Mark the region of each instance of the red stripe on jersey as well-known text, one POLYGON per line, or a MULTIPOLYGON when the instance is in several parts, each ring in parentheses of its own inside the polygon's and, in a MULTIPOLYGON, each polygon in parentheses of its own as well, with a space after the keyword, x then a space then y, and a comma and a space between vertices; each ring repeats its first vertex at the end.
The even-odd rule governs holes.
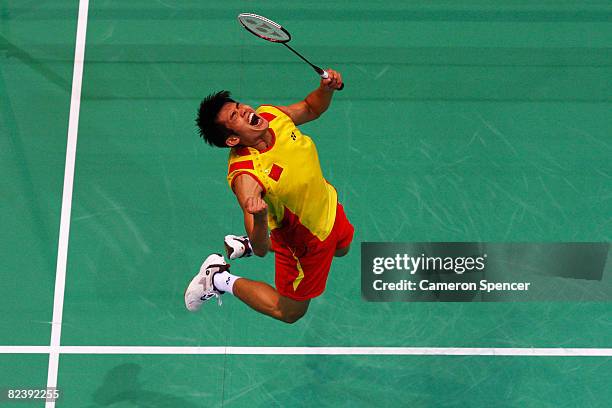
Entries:
POLYGON ((244 147, 239 147, 234 149, 235 153, 240 156, 246 156, 250 155, 250 152, 248 148, 243 146, 244 147))
POLYGON ((286 110, 286 107, 282 107, 266 104, 262 104, 264 105, 260 105, 260 107, 268 106, 279 110, 280 111, 284 114, 290 117, 290 116, 286 110))
POLYGON ((273 165, 268 176, 274 180, 274 181, 278 181, 280 177, 282 172, 283 172, 283 168, 277 165, 278 164, 273 164, 273 165))
POLYGON ((237 170, 244 170, 248 169, 249 170, 253 170, 254 168, 253 161, 251 160, 244 160, 246 161, 235 162, 233 163, 229 166, 228 175, 237 170))
POLYGON ((276 115, 273 114, 268 112, 263 112, 258 115, 260 116, 266 120, 266 121, 270 122, 276 118, 276 115))
POLYGON ((276 140, 276 135, 273 129, 272 128, 268 128, 268 130, 270 133, 272 137, 272 140, 270 146, 269 146, 265 149, 261 151, 260 152, 260 153, 264 153, 270 150, 274 147, 276 140))

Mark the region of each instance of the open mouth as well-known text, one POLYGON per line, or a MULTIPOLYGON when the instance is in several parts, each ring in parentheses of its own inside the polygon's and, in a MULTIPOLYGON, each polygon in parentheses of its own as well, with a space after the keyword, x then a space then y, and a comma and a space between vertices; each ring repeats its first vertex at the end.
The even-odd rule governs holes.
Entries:
POLYGON ((257 115, 255 113, 251 113, 249 116, 249 124, 253 126, 257 126, 261 123, 262 119, 257 115))

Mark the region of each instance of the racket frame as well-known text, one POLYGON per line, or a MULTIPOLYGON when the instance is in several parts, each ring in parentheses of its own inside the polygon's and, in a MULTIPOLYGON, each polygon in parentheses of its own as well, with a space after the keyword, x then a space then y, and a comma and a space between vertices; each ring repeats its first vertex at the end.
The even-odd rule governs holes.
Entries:
MULTIPOLYGON (((293 48, 287 44, 291 39, 291 34, 283 27, 279 24, 263 16, 252 13, 240 13, 237 17, 240 24, 248 31, 254 35, 267 41, 282 44, 313 68, 316 73, 322 78, 325 79, 329 78, 329 74, 321 68, 313 64, 293 48), (266 36, 263 34, 255 31, 243 22, 243 18, 247 18, 249 17, 254 18, 262 21, 274 27, 279 30, 287 36, 287 39, 276 39, 266 36)), ((337 89, 341 91, 344 87, 344 83, 337 89)))
POLYGON ((267 41, 278 43, 285 43, 291 41, 291 36, 289 32, 283 27, 279 24, 271 20, 259 15, 252 13, 240 13, 237 18, 241 25, 250 32, 255 35, 267 41), (264 35, 253 30, 243 22, 242 18, 246 18, 247 17, 251 17, 262 21, 273 26, 283 32, 288 38, 284 40, 275 39, 264 35))

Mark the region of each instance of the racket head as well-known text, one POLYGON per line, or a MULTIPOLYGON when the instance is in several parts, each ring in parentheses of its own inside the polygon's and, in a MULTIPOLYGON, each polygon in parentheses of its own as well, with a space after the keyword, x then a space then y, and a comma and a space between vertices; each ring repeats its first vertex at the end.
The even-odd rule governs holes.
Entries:
POLYGON ((288 31, 279 24, 271 20, 259 15, 251 13, 240 13, 237 18, 241 25, 247 30, 253 34, 267 41, 279 43, 285 43, 290 41, 291 37, 288 31))

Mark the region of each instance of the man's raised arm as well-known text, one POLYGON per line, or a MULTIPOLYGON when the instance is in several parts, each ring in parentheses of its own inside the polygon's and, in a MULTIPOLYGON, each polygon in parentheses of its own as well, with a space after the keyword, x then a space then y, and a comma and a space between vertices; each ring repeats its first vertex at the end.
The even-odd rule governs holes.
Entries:
POLYGON ((319 87, 313 91, 303 100, 297 103, 287 106, 282 106, 278 108, 286 113, 296 125, 300 125, 318 118, 323 113, 327 110, 332 100, 333 92, 342 86, 342 77, 340 73, 331 69, 327 69, 329 76, 327 79, 321 79, 319 87))

